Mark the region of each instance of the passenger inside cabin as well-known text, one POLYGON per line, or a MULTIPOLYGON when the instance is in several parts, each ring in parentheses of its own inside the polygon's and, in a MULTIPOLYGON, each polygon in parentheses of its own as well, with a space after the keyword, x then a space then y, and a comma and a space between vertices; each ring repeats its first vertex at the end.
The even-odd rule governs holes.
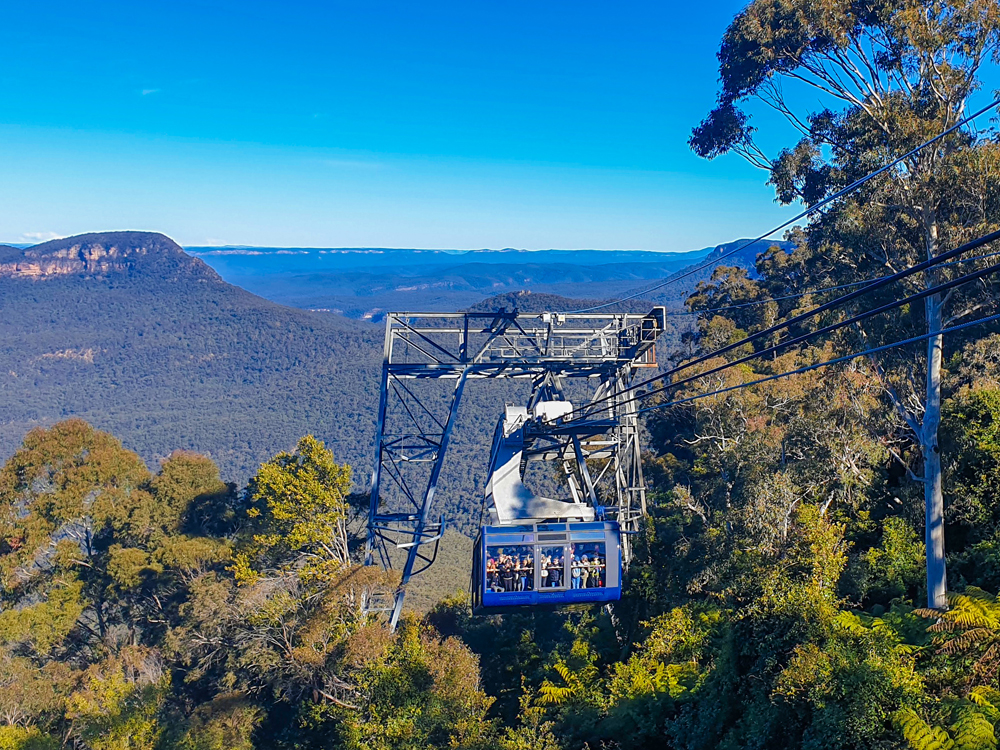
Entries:
POLYGON ((520 565, 520 591, 532 591, 534 583, 534 568, 532 555, 526 555, 521 558, 520 565))
POLYGON ((497 592, 499 590, 499 584, 497 566, 497 561, 491 556, 489 556, 486 565, 486 585, 490 591, 497 592))
POLYGON ((514 566, 510 556, 505 556, 502 560, 501 567, 502 572, 501 576, 503 591, 509 592, 514 590, 514 566))
POLYGON ((549 586, 553 588, 559 588, 562 584, 563 560, 560 556, 554 558, 550 558, 549 569, 549 586))

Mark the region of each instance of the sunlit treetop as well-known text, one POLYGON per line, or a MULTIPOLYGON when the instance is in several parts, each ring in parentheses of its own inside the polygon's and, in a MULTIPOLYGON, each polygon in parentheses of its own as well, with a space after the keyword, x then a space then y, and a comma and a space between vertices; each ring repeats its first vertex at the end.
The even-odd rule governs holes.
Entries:
MULTIPOLYGON (((900 153, 962 119, 969 96, 979 89, 983 64, 997 60, 1000 40, 1000 5, 990 0, 953 0, 927 3, 920 0, 756 0, 737 16, 724 35, 718 55, 720 83, 717 106, 693 132, 689 143, 697 154, 710 159, 733 150, 768 171, 803 172, 802 161, 826 167, 821 149, 830 148, 839 160, 859 161, 873 148, 889 147, 900 153), (783 115, 802 137, 799 147, 772 160, 753 139, 756 130, 743 106, 749 100, 759 101, 783 115), (818 111, 805 111, 791 93, 796 87, 818 93, 824 104, 818 111), (869 127, 875 131, 859 143, 858 139, 869 127)), ((814 175, 793 188, 794 180, 778 178, 776 185, 782 203, 800 198, 812 204, 828 193, 830 180, 814 175)))

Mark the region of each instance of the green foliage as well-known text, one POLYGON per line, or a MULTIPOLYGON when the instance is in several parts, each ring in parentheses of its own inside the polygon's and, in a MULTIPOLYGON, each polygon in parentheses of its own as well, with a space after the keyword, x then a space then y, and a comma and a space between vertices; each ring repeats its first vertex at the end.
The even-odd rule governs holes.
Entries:
MULTIPOLYGON (((887 353, 875 359, 701 399, 651 415, 651 511, 626 601, 646 618, 697 602, 720 606, 727 627, 716 637, 678 716, 667 718, 658 733, 676 747, 897 747, 902 735, 915 747, 995 747, 995 717, 971 686, 996 682, 994 597, 970 588, 952 596, 948 612, 910 610, 905 602, 923 595, 923 487, 910 480, 934 478, 937 426, 936 366, 916 350, 887 353)), ((875 3, 754 0, 730 24, 720 46, 720 88, 717 106, 692 133, 691 147, 709 159, 734 151, 765 170, 780 202, 813 205, 961 118, 1000 39, 1000 9, 986 0, 875 3), (790 122, 794 139, 774 156, 764 153, 751 118, 753 102, 767 104, 790 122), (818 112, 801 109, 803 88, 820 97, 818 112)), ((790 236, 796 247, 758 255, 755 274, 722 268, 687 301, 691 311, 703 311, 690 352, 703 355, 741 331, 754 333, 834 297, 808 290, 847 284, 890 273, 995 228, 1000 220, 999 149, 992 135, 955 133, 914 159, 838 201, 790 236)), ((960 574, 953 582, 960 591, 967 580, 1000 586, 1000 518, 996 514, 997 348, 993 339, 956 339, 946 379, 943 451, 947 540, 960 574)), ((676 383, 670 400, 739 384, 959 321, 996 305, 991 281, 841 331, 714 375, 704 374, 722 361, 699 364, 692 379, 676 383)), ((852 312, 848 308, 789 328, 787 339, 803 336, 852 312)), ((621 618, 640 639, 650 637, 630 612, 621 618)), ((922 282, 936 284, 959 271, 947 270, 922 282)), ((871 307, 890 298, 881 292, 866 297, 871 307)), ((780 341, 773 337, 753 344, 758 352, 780 341)))
MULTIPOLYGON (((611 666, 607 688, 609 705, 616 716, 615 724, 626 725, 625 717, 636 712, 637 704, 664 703, 663 708, 673 708, 676 701, 683 699, 695 689, 702 674, 699 666, 712 646, 712 638, 717 637, 723 625, 721 611, 709 608, 690 607, 674 609, 647 623, 650 629, 648 636, 626 661, 616 663, 611 666)), ((653 706, 645 705, 644 710, 649 711, 653 706)))
POLYGON ((955 747, 955 743, 941 727, 932 727, 922 720, 913 709, 906 709, 899 712, 895 718, 897 725, 911 747, 915 750, 951 750, 955 747))
POLYGON ((118 441, 77 419, 30 432, 23 447, 0 469, 0 532, 5 540, 0 560, 0 573, 7 584, 0 595, 7 606, 0 613, 0 648, 10 648, 35 659, 40 669, 54 656, 82 669, 100 660, 107 649, 116 650, 119 643, 151 643, 161 636, 180 603, 186 578, 228 559, 228 544, 222 539, 183 534, 189 509, 208 494, 230 495, 219 480, 217 469, 206 459, 178 453, 163 463, 160 475, 152 476, 135 454, 124 449, 118 441))
POLYGON ((975 587, 969 587, 963 594, 949 594, 949 609, 943 612, 931 609, 915 609, 916 614, 935 621, 927 631, 937 634, 935 640, 942 653, 955 656, 966 656, 972 659, 973 669, 970 678, 995 678, 1000 668, 1000 598, 975 587))
POLYGON ((129 511, 149 505, 149 497, 145 488, 151 476, 138 456, 126 450, 111 436, 94 430, 80 420, 68 420, 48 430, 36 429, 26 436, 24 444, 0 470, 0 522, 6 549, 0 574, 7 587, 25 586, 38 570, 31 562, 42 546, 47 545, 54 533, 68 524, 80 524, 73 535, 81 540, 85 555, 94 551, 94 538, 109 527, 128 528, 131 524, 129 511))
POLYGON ((364 603, 375 590, 395 587, 397 578, 351 562, 346 525, 350 474, 316 438, 302 438, 295 453, 282 453, 262 466, 242 501, 208 458, 185 452, 172 453, 154 476, 116 440, 77 420, 34 432, 0 471, 0 514, 3 536, 0 563, 5 585, 0 590, 0 743, 5 747, 45 750, 66 744, 84 750, 150 750, 173 747, 189 750, 249 750, 256 747, 334 746, 364 748, 493 747, 497 738, 488 714, 492 701, 480 687, 479 662, 466 646, 412 619, 394 636, 365 612, 364 603))
POLYGON ((357 676, 361 701, 358 710, 343 715, 343 730, 344 747, 359 750, 402 750, 432 747, 487 748, 493 746, 492 726, 484 719, 492 701, 479 687, 478 661, 458 640, 451 638, 440 639, 422 631, 415 621, 407 621, 399 630, 395 638, 374 658, 366 659, 357 676))
POLYGON ((56 738, 41 732, 36 727, 26 728, 14 725, 0 726, 0 750, 58 750, 60 743, 56 738))
POLYGON ((995 750, 998 745, 995 726, 997 719, 995 710, 984 709, 974 702, 962 702, 952 710, 953 723, 946 728, 938 725, 932 726, 922 719, 914 709, 903 709, 895 715, 894 721, 911 748, 915 750, 995 750))
POLYGON ((189 728, 180 743, 181 750, 254 750, 253 735, 263 717, 263 710, 251 702, 242 694, 224 694, 216 697, 208 703, 198 706, 192 714, 189 728))
POLYGON ((156 653, 129 647, 120 656, 90 667, 83 676, 82 686, 69 698, 66 717, 71 721, 71 734, 94 750, 154 750, 164 732, 160 717, 169 687, 169 680, 156 653))
POLYGON ((499 740, 499 749, 504 750, 560 750, 560 746, 553 730, 555 726, 554 722, 545 720, 545 710, 540 707, 531 705, 531 698, 526 692, 521 698, 519 715, 521 719, 517 725, 506 727, 503 735, 499 740))
POLYGON ((949 520, 958 527, 967 529, 972 541, 978 541, 978 529, 1000 522, 995 501, 995 488, 1000 485, 1000 389, 988 387, 966 390, 945 404, 942 434, 942 441, 947 459, 948 505, 949 520))
POLYGON ((898 517, 889 517, 883 523, 881 544, 867 551, 863 556, 868 568, 868 573, 872 580, 876 582, 874 591, 869 591, 869 595, 882 600, 887 600, 906 596, 908 592, 918 591, 921 585, 924 571, 924 546, 906 520, 898 517))
MULTIPOLYGON (((1000 227, 1000 148, 993 134, 960 130, 935 138, 965 115, 972 96, 981 86, 984 66, 997 61, 1000 15, 992 0, 890 0, 868 5, 845 0, 819 3, 808 0, 755 0, 739 13, 724 35, 719 51, 720 83, 718 105, 693 132, 690 143, 697 153, 710 158, 733 151, 764 170, 779 202, 815 205, 923 142, 937 139, 919 154, 838 199, 793 235, 797 246, 789 259, 774 252, 758 259, 759 285, 740 279, 715 281, 718 295, 734 289, 749 300, 773 297, 776 302, 733 314, 748 331, 834 298, 839 292, 808 294, 808 290, 849 285, 897 271, 1000 227), (750 118, 754 102, 773 109, 787 120, 788 145, 766 154, 750 118), (803 89, 819 98, 811 109, 803 89)), ((952 530, 973 535, 976 519, 988 511, 975 492, 943 498, 940 489, 941 352, 934 343, 929 348, 896 349, 879 355, 868 378, 880 385, 878 398, 892 407, 878 415, 886 424, 871 430, 896 463, 886 468, 923 482, 894 494, 900 505, 921 490, 929 506, 946 508, 969 526, 952 530)), ((946 294, 929 294, 924 303, 900 308, 897 314, 877 316, 827 337, 829 351, 855 351, 943 328, 994 306, 997 278, 981 284, 965 284, 946 294)), ((944 564, 940 537, 932 535, 932 596, 940 597, 944 564)), ((861 309, 852 304, 789 331, 800 336, 861 309)), ((915 281, 925 289, 970 270, 944 267, 915 281)), ((884 289, 865 295, 866 310, 890 299, 897 290, 884 289)), ((947 346, 957 348, 985 332, 948 337, 947 346)), ((853 460, 858 478, 863 480, 866 467, 853 460)), ((809 360, 808 346, 801 348, 799 360, 809 360)))
POLYGON ((539 695, 538 702, 542 705, 564 705, 582 697, 586 689, 586 685, 583 679, 572 671, 563 663, 557 663, 553 668, 561 679, 563 684, 558 685, 546 680, 539 689, 539 695))
POLYGON ((332 452, 311 435, 300 440, 294 453, 281 453, 261 466, 250 487, 252 504, 248 510, 255 532, 237 554, 233 568, 238 584, 254 584, 271 571, 279 573, 293 571, 304 582, 319 580, 331 581, 350 563, 346 532, 347 506, 346 500, 351 484, 351 468, 335 464, 332 452))
POLYGON ((874 743, 885 737, 893 715, 901 705, 913 704, 920 697, 923 685, 915 670, 910 651, 891 627, 876 618, 868 622, 852 613, 840 612, 836 618, 824 642, 799 645, 776 681, 773 696, 802 716, 804 745, 817 747, 858 746, 874 743))
POLYGON ((81 597, 84 584, 77 579, 55 584, 47 593, 44 600, 32 605, 0 612, 0 633, 9 644, 27 647, 40 654, 48 654, 64 642, 73 630, 86 609, 86 604, 81 597))

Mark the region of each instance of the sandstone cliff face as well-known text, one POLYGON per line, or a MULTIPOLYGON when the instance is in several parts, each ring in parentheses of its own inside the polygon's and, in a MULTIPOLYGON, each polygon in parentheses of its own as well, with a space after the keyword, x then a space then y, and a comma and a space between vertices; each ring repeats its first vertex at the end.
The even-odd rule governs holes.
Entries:
POLYGON ((132 277, 154 274, 161 279, 192 278, 203 281, 221 281, 220 277, 209 267, 200 260, 187 255, 180 246, 162 234, 147 232, 109 232, 80 235, 48 242, 19 251, 15 248, 0 248, 0 278, 14 278, 39 281, 68 276, 91 278, 132 277))

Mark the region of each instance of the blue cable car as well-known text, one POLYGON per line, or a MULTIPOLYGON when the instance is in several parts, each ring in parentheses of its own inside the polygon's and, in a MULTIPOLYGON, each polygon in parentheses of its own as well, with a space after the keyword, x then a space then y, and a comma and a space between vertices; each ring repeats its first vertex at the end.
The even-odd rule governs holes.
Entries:
POLYGON ((611 521, 583 522, 566 521, 520 525, 482 527, 476 541, 473 565, 473 613, 478 614, 516 612, 526 608, 558 608, 572 605, 618 601, 621 596, 622 565, 619 524, 611 521))

